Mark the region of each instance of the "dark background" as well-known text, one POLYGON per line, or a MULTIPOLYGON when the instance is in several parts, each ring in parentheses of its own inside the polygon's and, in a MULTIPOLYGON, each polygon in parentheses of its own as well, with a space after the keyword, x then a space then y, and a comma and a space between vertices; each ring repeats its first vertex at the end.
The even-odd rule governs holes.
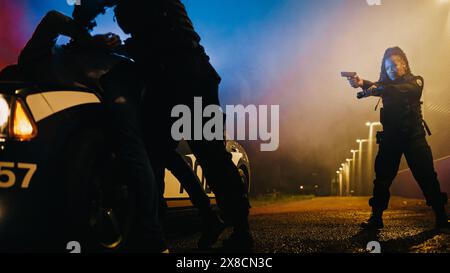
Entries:
MULTIPOLYGON (((252 193, 257 194, 275 189, 296 193, 302 184, 310 189, 317 185, 319 194, 328 194, 331 181, 341 162, 351 156, 350 149, 357 149, 356 138, 367 138, 368 130, 364 123, 378 120, 378 112, 373 111, 377 99, 357 101, 354 92, 340 76, 339 71, 356 71, 363 77, 373 80, 377 80, 383 52, 388 47, 398 45, 404 49, 409 57, 413 72, 426 78, 424 95, 425 116, 434 134, 429 140, 436 159, 450 156, 450 46, 449 0, 382 0, 382 6, 369 6, 365 0, 191 0, 184 2, 201 36, 213 63, 223 78, 221 89, 222 104, 259 104, 280 105, 280 146, 276 152, 260 152, 260 142, 243 142, 249 154, 253 170, 253 180, 252 193)), ((57 9, 67 13, 72 12, 65 0, 0 0, 0 68, 16 61, 18 54, 41 17, 50 9, 57 9)), ((98 21, 100 26, 95 32, 119 31, 112 20, 110 11, 98 21)))

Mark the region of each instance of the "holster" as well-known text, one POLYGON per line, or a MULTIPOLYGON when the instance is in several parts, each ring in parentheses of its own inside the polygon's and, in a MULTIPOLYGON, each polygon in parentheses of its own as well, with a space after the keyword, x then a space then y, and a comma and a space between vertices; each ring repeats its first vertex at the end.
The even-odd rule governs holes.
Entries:
POLYGON ((376 142, 377 144, 381 144, 384 137, 384 131, 378 131, 376 134, 376 142))

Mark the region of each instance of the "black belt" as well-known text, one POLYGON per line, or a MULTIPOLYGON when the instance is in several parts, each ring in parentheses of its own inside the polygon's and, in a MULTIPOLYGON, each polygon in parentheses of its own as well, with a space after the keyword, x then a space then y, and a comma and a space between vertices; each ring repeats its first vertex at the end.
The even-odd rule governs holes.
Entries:
POLYGON ((428 125, 424 119, 422 119, 422 124, 423 124, 426 131, 428 135, 429 136, 433 135, 432 134, 430 129, 428 125))

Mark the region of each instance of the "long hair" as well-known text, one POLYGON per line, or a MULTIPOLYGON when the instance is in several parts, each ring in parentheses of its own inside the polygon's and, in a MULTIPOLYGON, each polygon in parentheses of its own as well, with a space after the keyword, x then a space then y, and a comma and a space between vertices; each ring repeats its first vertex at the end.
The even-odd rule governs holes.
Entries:
POLYGON ((381 69, 379 82, 389 82, 391 81, 386 72, 385 61, 392 56, 396 55, 401 57, 403 60, 406 66, 406 74, 411 74, 411 71, 408 59, 405 53, 400 47, 396 46, 397 47, 392 47, 387 49, 385 52, 382 60, 381 69))

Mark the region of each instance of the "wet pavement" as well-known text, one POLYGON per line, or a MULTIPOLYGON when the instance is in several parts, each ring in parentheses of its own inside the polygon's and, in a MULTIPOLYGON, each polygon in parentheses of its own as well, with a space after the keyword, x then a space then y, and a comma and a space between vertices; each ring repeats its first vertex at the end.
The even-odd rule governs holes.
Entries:
MULTIPOLYGON (((450 253, 450 232, 434 230, 434 216, 423 200, 409 199, 394 197, 391 202, 389 210, 385 212, 384 217, 385 228, 378 232, 371 232, 361 231, 358 224, 370 217, 370 210, 367 197, 323 197, 306 200, 281 202, 254 207, 251 211, 250 222, 255 240, 255 253, 359 253, 366 252, 367 243, 371 241, 379 241, 382 252, 402 253, 407 252, 450 253)), ((198 222, 180 218, 173 222, 176 227, 168 237, 171 251, 177 253, 199 252, 196 248, 196 242, 199 237, 198 228, 198 222)), ((231 233, 228 229, 221 237, 211 252, 220 252, 221 241, 231 233)))

